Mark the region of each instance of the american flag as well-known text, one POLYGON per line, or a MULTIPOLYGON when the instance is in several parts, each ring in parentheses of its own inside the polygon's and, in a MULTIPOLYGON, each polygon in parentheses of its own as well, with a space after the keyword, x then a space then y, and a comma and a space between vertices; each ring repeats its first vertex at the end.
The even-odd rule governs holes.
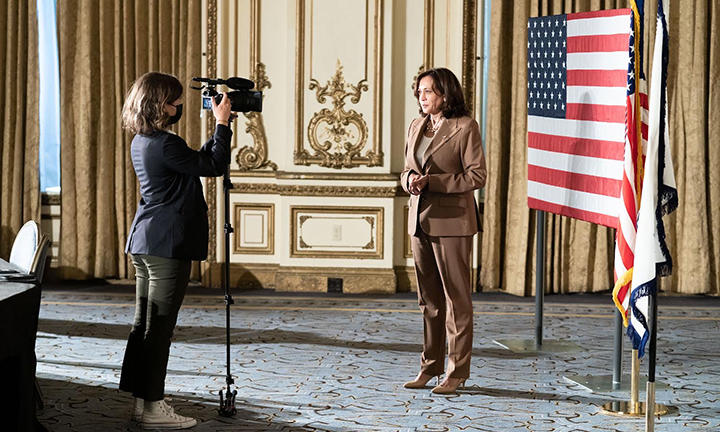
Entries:
POLYGON ((528 207, 616 228, 616 241, 614 270, 616 282, 613 291, 613 300, 620 311, 627 327, 630 305, 630 293, 637 226, 637 213, 642 187, 644 151, 647 145, 647 113, 648 101, 640 61, 641 42, 634 36, 642 34, 642 18, 635 1, 631 0, 632 9, 620 9, 532 18, 528 22, 528 207))
MULTIPOLYGON (((528 82, 527 86, 528 134, 528 204, 530 208, 551 212, 619 229, 619 215, 630 212, 622 205, 621 190, 628 186, 634 192, 635 177, 628 184, 623 182, 629 163, 633 165, 632 178, 638 160, 627 152, 638 149, 635 138, 636 115, 633 14, 630 8, 532 18, 528 22, 528 82)), ((635 215, 624 214, 634 227, 635 215)))

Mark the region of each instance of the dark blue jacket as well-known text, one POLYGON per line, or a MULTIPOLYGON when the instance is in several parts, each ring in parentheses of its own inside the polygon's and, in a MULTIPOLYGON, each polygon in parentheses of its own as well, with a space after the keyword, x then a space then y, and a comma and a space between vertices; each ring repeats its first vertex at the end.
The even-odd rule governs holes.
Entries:
POLYGON ((218 125, 212 138, 198 151, 192 150, 181 137, 161 130, 152 135, 135 135, 131 145, 131 158, 140 186, 141 198, 124 251, 131 254, 142 254, 186 260, 203 260, 207 258, 208 244, 208 228, 207 207, 199 177, 222 176, 229 163, 232 132, 229 127, 218 125))

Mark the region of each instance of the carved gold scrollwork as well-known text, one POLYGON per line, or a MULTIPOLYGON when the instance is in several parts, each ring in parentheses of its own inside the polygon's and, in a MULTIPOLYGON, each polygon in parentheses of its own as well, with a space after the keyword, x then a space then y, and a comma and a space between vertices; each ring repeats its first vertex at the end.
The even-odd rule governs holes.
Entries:
MULTIPOLYGON (((237 163, 240 171, 244 171, 257 170, 265 168, 269 168, 273 170, 277 170, 277 165, 273 162, 267 159, 267 141, 262 114, 255 112, 249 112, 244 114, 247 119, 246 127, 245 131, 251 135, 253 139, 253 146, 245 146, 238 151, 236 158, 237 163)), ((255 90, 262 91, 267 88, 271 88, 271 84, 266 74, 266 67, 262 62, 258 62, 254 74, 250 77, 255 83, 255 90)))
MULTIPOLYGON (((311 148, 316 152, 312 156, 304 149, 295 153, 296 163, 309 164, 311 158, 320 158, 319 165, 338 169, 360 165, 361 152, 368 140, 368 127, 362 115, 354 110, 345 111, 345 99, 349 96, 352 103, 356 104, 360 101, 362 92, 369 90, 366 79, 360 80, 355 86, 345 82, 342 65, 338 59, 335 75, 329 80, 325 86, 321 86, 317 80, 311 79, 308 89, 316 91, 316 100, 322 104, 326 103, 327 98, 331 98, 333 109, 324 108, 313 115, 308 127, 308 137, 311 148)), ((382 161, 382 157, 370 150, 365 155, 366 161, 369 166, 379 165, 382 161)))
MULTIPOLYGON (((362 218, 370 225, 370 227, 371 233, 374 231, 375 217, 371 216, 366 216, 362 218)), ((374 238, 371 234, 371 237, 369 241, 366 245, 362 247, 362 249, 367 250, 371 250, 375 249, 375 245, 374 238)))
MULTIPOLYGON (((299 226, 301 229, 306 220, 310 219, 312 217, 307 215, 306 215, 303 215, 299 216, 299 226)), ((302 237, 302 233, 301 232, 298 238, 299 242, 299 243, 302 248, 309 248, 310 246, 306 243, 302 237)))
POLYGON ((418 76, 423 72, 425 71, 425 67, 424 65, 420 65, 416 74, 413 76, 412 81, 410 87, 413 92, 415 91, 415 85, 417 81, 418 76))

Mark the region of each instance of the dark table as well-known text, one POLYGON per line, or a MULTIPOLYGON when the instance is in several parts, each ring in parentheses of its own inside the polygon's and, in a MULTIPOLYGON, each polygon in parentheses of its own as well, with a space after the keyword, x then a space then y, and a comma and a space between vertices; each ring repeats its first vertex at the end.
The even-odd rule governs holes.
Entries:
POLYGON ((0 260, 0 417, 2 419, 2 429, 10 431, 31 431, 37 428, 35 413, 35 372, 36 368, 35 345, 41 296, 40 286, 32 279, 9 271, 18 271, 17 267, 1 259, 0 260))

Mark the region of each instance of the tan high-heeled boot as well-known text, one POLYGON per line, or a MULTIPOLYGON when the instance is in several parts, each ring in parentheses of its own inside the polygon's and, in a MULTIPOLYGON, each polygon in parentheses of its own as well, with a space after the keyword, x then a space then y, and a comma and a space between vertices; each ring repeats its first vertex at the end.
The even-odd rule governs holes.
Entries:
POLYGON ((433 388, 432 392, 436 394, 453 394, 457 392, 457 389, 463 387, 466 380, 466 378, 458 378, 446 377, 444 381, 439 385, 433 388))
POLYGON ((421 372, 414 380, 404 383, 403 387, 410 389, 420 389, 425 388, 427 384, 435 375, 426 374, 421 372))

